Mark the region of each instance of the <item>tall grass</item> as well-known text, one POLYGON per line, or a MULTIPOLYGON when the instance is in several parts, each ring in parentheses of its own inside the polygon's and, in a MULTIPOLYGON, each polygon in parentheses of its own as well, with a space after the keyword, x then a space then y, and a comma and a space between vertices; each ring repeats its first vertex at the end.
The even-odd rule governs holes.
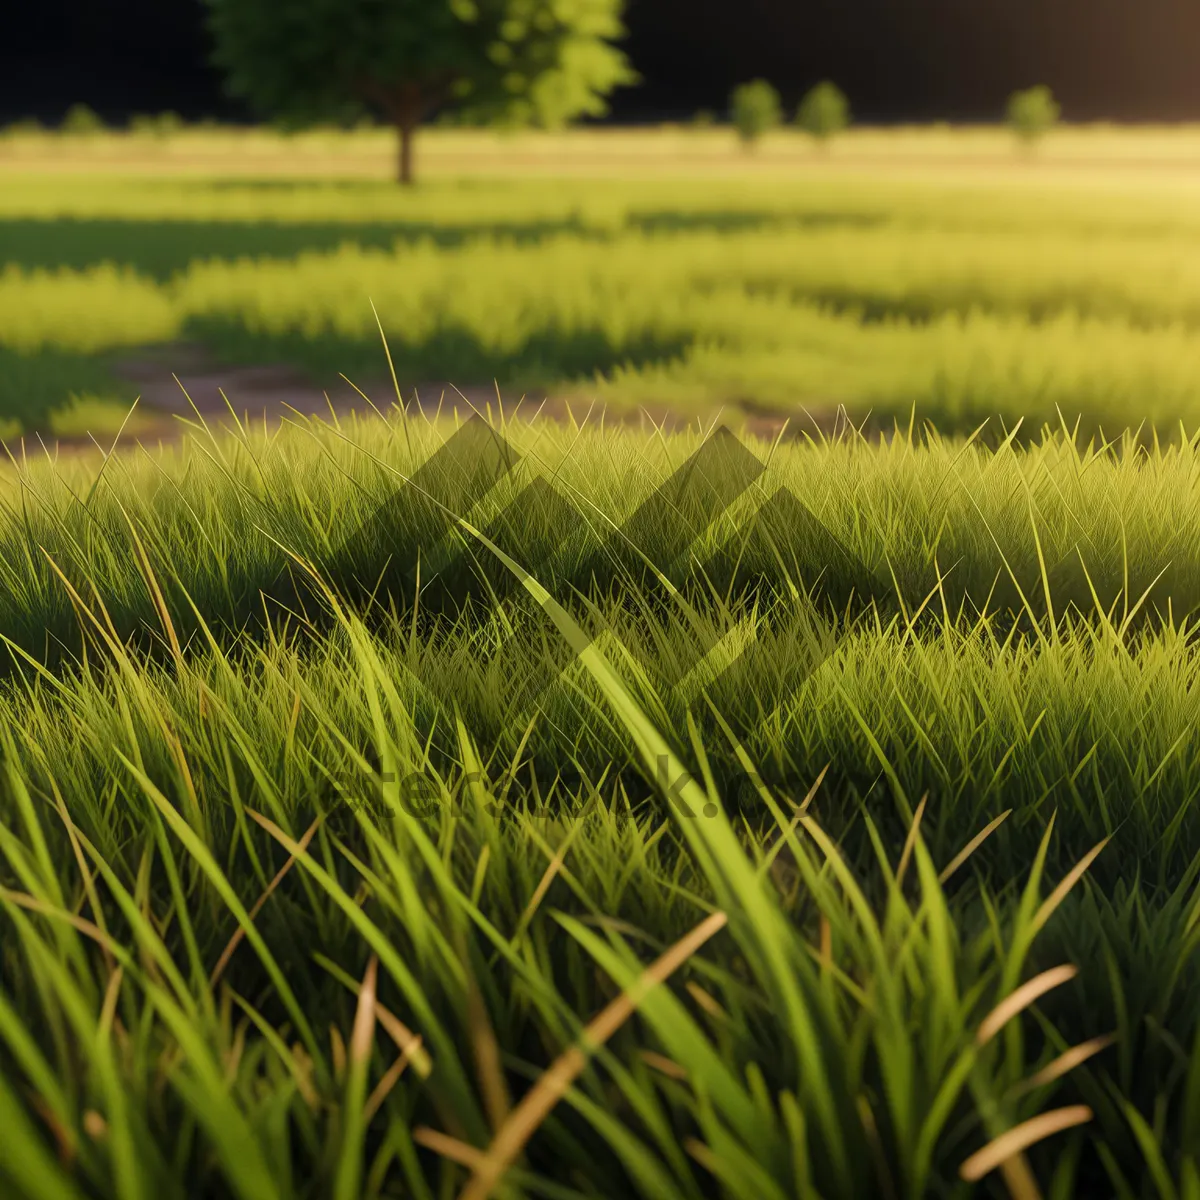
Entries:
MULTIPOLYGON (((517 584, 499 607, 478 594, 460 611, 393 601, 385 613, 360 607, 337 546, 443 444, 445 428, 394 420, 193 439, 166 456, 20 466, 4 475, 2 623, 11 666, 0 692, 3 751, 0 900, 8 930, 0 1005, 0 1102, 15 1136, 0 1141, 0 1172, 16 1195, 469 1195, 577 1196, 1191 1195, 1195 1180, 1197 1036, 1194 645, 1183 616, 1196 597, 1195 449, 1078 448, 1061 438, 1024 450, 944 442, 752 444, 768 468, 726 517, 694 532, 694 563, 719 563, 786 486, 880 581, 875 603, 847 609, 831 651, 808 661, 796 585, 834 596, 841 580, 797 534, 715 591, 683 587, 698 567, 664 562, 676 599, 620 563, 596 568, 585 603, 521 536, 542 526, 495 519, 534 477, 553 483, 587 519, 542 530, 572 562, 698 448, 699 436, 504 425, 522 460, 516 477, 466 513, 439 558, 425 506, 387 504, 352 559, 365 584, 416 539, 431 573, 456 541, 517 584), (307 621, 232 627, 241 599, 271 584, 285 548, 316 572, 307 621), (747 672, 678 680, 697 639, 726 655, 748 641, 747 672), (533 710, 518 705, 520 678, 565 651, 575 661, 533 710), (1166 591, 1141 595, 1170 564, 1166 591), (405 781, 423 779, 418 808, 405 781)), ((642 530, 651 561, 673 538, 665 526, 642 530)))
MULTIPOLYGON (((361 383, 384 374, 370 300, 385 323, 405 388, 439 379, 603 400, 619 407, 650 403, 699 412, 733 402, 795 413, 801 407, 894 415, 916 405, 948 429, 968 429, 984 414, 1054 420, 1056 407, 1113 431, 1148 420, 1164 427, 1197 411, 1196 324, 1200 311, 1197 225, 1185 193, 1152 185, 1091 195, 1050 183, 1008 189, 908 181, 883 194, 868 180, 769 180, 751 192, 722 180, 697 190, 680 182, 633 180, 539 188, 524 180, 438 182, 409 198, 364 183, 323 186, 206 180, 183 190, 177 182, 102 178, 88 189, 18 177, 0 200, 0 350, 19 355, 24 368, 3 381, 2 412, 30 423, 52 397, 70 355, 87 355, 106 370, 114 352, 186 337, 230 364, 289 362, 328 382, 343 370, 361 383)), ((133 400, 133 386, 111 381, 109 394, 133 400)), ((96 390, 82 377, 76 392, 96 390)))

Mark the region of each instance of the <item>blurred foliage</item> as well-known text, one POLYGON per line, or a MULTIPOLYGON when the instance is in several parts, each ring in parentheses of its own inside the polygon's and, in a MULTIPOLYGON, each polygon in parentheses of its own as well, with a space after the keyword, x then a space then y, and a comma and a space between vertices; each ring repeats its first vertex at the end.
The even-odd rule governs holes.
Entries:
POLYGON ((229 90, 266 115, 300 128, 323 120, 350 124, 366 110, 378 113, 401 134, 400 179, 412 182, 411 137, 414 130, 440 111, 455 107, 475 121, 560 127, 578 116, 603 116, 610 90, 636 80, 623 54, 611 43, 623 35, 622 0, 417 0, 386 7, 369 0, 300 0, 281 10, 275 0, 206 0, 217 48, 217 62, 227 73, 229 90))
MULTIPOLYGON (((640 178, 537 177, 435 178, 406 194, 383 180, 231 179, 217 166, 200 175, 191 164, 202 155, 245 156, 287 173, 311 155, 318 168, 382 154, 389 132, 308 134, 286 141, 259 129, 205 135, 190 128, 175 141, 148 143, 140 153, 186 151, 188 175, 148 182, 144 175, 11 172, 0 199, 0 416, 34 423, 73 392, 131 401, 138 390, 109 376, 110 363, 145 358, 147 346, 169 346, 163 372, 179 364, 173 343, 195 342, 214 369, 285 362, 326 387, 342 372, 371 387, 388 374, 369 300, 375 301, 405 392, 437 382, 500 387, 505 398, 526 393, 694 414, 738 404, 773 413, 848 411, 885 420, 916 407, 947 431, 1025 418, 1027 433, 1062 413, 1112 432, 1143 422, 1165 434, 1200 415, 1200 218, 1188 189, 1121 171, 1121 188, 1071 187, 1013 167, 1004 131, 976 134, 888 133, 884 144, 950 157, 986 144, 1005 183, 947 186, 943 178, 883 187, 879 179, 811 169, 798 131, 770 138, 753 164, 734 151, 728 133, 574 133, 565 138, 431 132, 439 154, 479 154, 541 163, 551 151, 590 164, 641 158, 654 168, 640 178), (659 164, 672 152, 693 171, 703 155, 718 166, 703 183, 661 175, 659 164), (768 167, 785 156, 805 165, 802 181, 768 167)), ((74 143, 54 132, 43 150, 87 164, 139 152, 125 131, 74 143)), ((1052 152, 1077 155, 1084 134, 1072 132, 1052 152)), ((1112 134, 1116 154, 1151 135, 1112 134)), ((1163 153, 1196 155, 1194 132, 1163 153)), ((879 134, 853 130, 854 150, 879 134)))
POLYGON ((738 86, 731 94, 730 105, 732 120, 741 140, 748 145, 753 143, 766 133, 782 124, 782 108, 779 92, 766 80, 759 79, 738 86))
POLYGON ((90 136, 102 132, 105 128, 103 121, 87 104, 77 103, 69 108, 62 123, 62 132, 71 136, 90 136))
POLYGON ((130 132, 136 136, 152 138, 165 141, 181 132, 185 127, 182 119, 177 113, 168 111, 157 115, 137 115, 130 121, 130 132))
POLYGON ((821 140, 826 140, 847 128, 851 120, 850 106, 846 97, 836 85, 828 80, 813 87, 804 97, 797 112, 797 124, 808 133, 821 140))
POLYGON ((1023 142, 1032 143, 1040 139, 1056 125, 1061 114, 1061 109, 1048 86, 1041 85, 1013 93, 1008 102, 1007 117, 1010 126, 1023 142))

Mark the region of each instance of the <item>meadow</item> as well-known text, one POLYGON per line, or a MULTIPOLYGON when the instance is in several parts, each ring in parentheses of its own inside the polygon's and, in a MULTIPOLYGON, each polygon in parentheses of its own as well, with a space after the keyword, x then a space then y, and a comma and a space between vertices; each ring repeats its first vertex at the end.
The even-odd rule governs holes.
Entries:
POLYGON ((72 453, 11 437, 0 470, 0 1193, 26 1200, 95 1197, 375 1198, 1046 1197, 1200 1200, 1200 741, 1200 434, 1200 137, 1195 130, 1062 130, 1029 157, 990 130, 855 131, 825 152, 783 133, 743 155, 725 130, 592 131, 558 137, 430 130, 411 193, 387 183, 390 143, 379 130, 298 137, 204 129, 72 139, 25 130, 0 139, 0 413, 6 434, 91 430, 104 445, 72 453), (129 362, 157 355, 234 370, 285 362, 322 387, 348 375, 375 404, 272 422, 190 411, 161 445, 140 444, 129 362), (470 420, 398 403, 434 380, 496 387, 496 399, 470 420))
POLYGON ((1200 1054, 1196 822, 1200 577, 1197 445, 1084 447, 1064 435, 994 448, 926 433, 795 441, 503 420, 457 428, 395 411, 383 417, 220 433, 200 427, 164 452, 19 461, 1 479, 4 789, 5 980, 0 997, 1 1176, 19 1196, 485 1196, 655 1196, 1195 1195, 1200 1054), (474 473, 497 431, 513 467, 485 489, 474 473), (669 486, 702 474, 696 504, 669 486), (277 588, 287 564, 308 588, 277 588), (465 427, 471 454, 445 457, 465 427))
POLYGON ((1143 423, 1170 432, 1199 412, 1196 327, 1200 317, 1200 138, 1184 131, 1063 131, 1033 155, 1021 156, 999 131, 861 131, 822 153, 798 135, 780 135, 749 155, 724 131, 647 131, 554 138, 432 130, 423 144, 425 180, 409 195, 385 182, 387 135, 374 131, 296 138, 200 131, 164 139, 118 134, 89 139, 23 134, 0 139, 0 413, 9 434, 47 428, 74 402, 127 409, 139 391, 122 366, 147 354, 198 349, 216 370, 281 363, 300 369, 320 389, 347 375, 377 400, 388 377, 375 314, 388 338, 403 395, 429 383, 498 387, 502 396, 708 415, 722 408, 782 415, 871 414, 884 425, 914 409, 947 432, 1024 418, 1030 429, 1065 418, 1112 434, 1143 423))

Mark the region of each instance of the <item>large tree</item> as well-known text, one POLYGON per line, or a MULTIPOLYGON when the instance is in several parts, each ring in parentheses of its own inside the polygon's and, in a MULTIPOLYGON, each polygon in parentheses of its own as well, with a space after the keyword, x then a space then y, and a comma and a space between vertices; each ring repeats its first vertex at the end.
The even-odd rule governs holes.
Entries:
POLYGON ((469 119, 510 121, 556 127, 579 115, 603 115, 606 95, 617 86, 637 81, 623 54, 611 43, 622 35, 622 0, 207 0, 218 65, 226 72, 229 90, 265 115, 294 127, 326 121, 351 121, 373 110, 399 132, 398 178, 408 184, 413 178, 412 140, 418 127, 433 114, 453 106, 469 119))

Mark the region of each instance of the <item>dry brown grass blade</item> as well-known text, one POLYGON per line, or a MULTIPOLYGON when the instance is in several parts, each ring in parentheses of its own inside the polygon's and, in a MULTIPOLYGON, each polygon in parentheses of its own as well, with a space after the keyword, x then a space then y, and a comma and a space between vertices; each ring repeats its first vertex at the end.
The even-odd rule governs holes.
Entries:
POLYGON ((349 1061, 356 1064, 369 1061, 374 1041, 376 1018, 376 999, 378 964, 378 958, 373 954, 367 967, 358 995, 358 1000, 349 1049, 349 1061))
MULTIPOLYGON (((364 1121, 369 1125, 411 1061, 411 1053, 405 1049, 397 1057, 395 1061, 381 1079, 369 1097, 364 1107, 364 1121)), ((421 1043, 421 1039, 417 1038, 415 1044, 419 1050, 421 1043)))
POLYGON ((1116 1042, 1115 1035, 1110 1034, 1091 1039, 1068 1049, 1020 1085, 1020 1091, 1024 1092, 1052 1083, 1116 1042))
POLYGON ((479 1168, 485 1161, 486 1156, 483 1151, 460 1140, 426 1126, 419 1126, 413 1132, 413 1141, 430 1149, 447 1159, 474 1170, 479 1168))
POLYGON ((583 826, 581 822, 568 834, 548 865, 525 909, 520 917, 510 942, 515 945, 527 928, 550 887, 563 865, 577 831, 583 826))
POLYGON ((301 1096, 312 1111, 316 1112, 320 1104, 320 1098, 313 1083, 314 1063, 302 1045, 297 1042, 291 1048, 291 1070, 301 1096))
POLYGON ((331 1056, 334 1078, 340 1084, 344 1077, 346 1065, 346 1049, 343 1037, 337 1027, 331 1024, 330 1031, 331 1056))
POLYGON ((825 973, 832 969, 832 933, 831 924, 823 912, 820 917, 819 929, 820 933, 820 945, 819 956, 822 969, 825 973))
POLYGON ((715 998, 698 984, 690 980, 685 986, 685 988, 699 1007, 714 1019, 724 1023, 729 1023, 730 1017, 726 1011, 715 998))
MULTIPOLYGON (((225 1070, 225 1079, 227 1086, 232 1086, 236 1079, 237 1073, 245 1051, 248 1022, 244 1020, 238 1024, 231 1047, 221 1056, 225 1070)), ((229 994, 227 988, 224 994, 229 994)))
POLYGON ((115 956, 120 950, 119 946, 107 933, 91 922, 67 910, 59 908, 28 894, 13 892, 0 886, 0 900, 68 924, 74 929, 95 941, 100 946, 106 948, 115 956))
POLYGON ((1042 1195, 1027 1158, 1023 1153, 1018 1153, 1000 1164, 999 1169, 1011 1200, 1042 1200, 1042 1195))
POLYGON ((1041 930, 1049 918, 1062 902, 1066 895, 1076 884, 1112 838, 1105 838, 1090 850, 1063 879, 1042 904, 1032 920, 1031 929, 1035 933, 1041 930))
POLYGON ((682 1081, 688 1078, 687 1070, 671 1059, 657 1052, 642 1049, 638 1054, 644 1062, 653 1069, 671 1078, 682 1081))
POLYGON ((114 1019, 116 1006, 124 973, 124 968, 118 965, 110 976, 107 984, 98 1024, 98 1036, 102 1039, 107 1039, 110 1033, 114 1019))
MULTIPOLYGON (((433 1068, 432 1059, 424 1047, 422 1038, 418 1035, 376 998, 376 1016, 379 1023, 388 1034, 402 1054, 406 1054, 413 1068, 422 1079, 428 1078, 433 1068)), ((360 985, 350 980, 345 980, 348 987, 357 995, 360 985)))
POLYGON ((995 1007, 982 1021, 976 1035, 976 1044, 982 1046, 992 1039, 1011 1019, 1043 995, 1075 977, 1079 969, 1069 964, 1042 972, 1015 990, 995 1007))
POLYGON ((108 1131, 108 1124, 102 1115, 94 1109, 89 1109, 83 1114, 82 1123, 85 1132, 95 1141, 103 1140, 106 1136, 108 1131))
POLYGON ((990 822, 956 855, 939 876, 939 883, 943 884, 954 875, 988 837, 1012 814, 1010 809, 1000 814, 990 822))
POLYGON ((409 1057, 414 1069, 424 1079, 431 1074, 433 1067, 432 1059, 424 1048, 422 1038, 410 1029, 385 1006, 377 1003, 377 1016, 380 1023, 401 1051, 409 1057))
POLYGON ((1092 1119, 1092 1109, 1083 1105, 1075 1105, 1043 1113, 1008 1130, 963 1162, 960 1168, 960 1176, 966 1182, 976 1182, 1031 1146, 1063 1130, 1086 1123, 1092 1119))
POLYGON ((53 1112, 40 1096, 34 1093, 29 1095, 30 1106, 44 1122, 55 1140, 59 1163, 66 1167, 70 1167, 74 1161, 77 1150, 75 1133, 63 1126, 53 1112))
POLYGON ((509 1166, 573 1081, 586 1067, 589 1056, 586 1051, 602 1045, 630 1018, 648 992, 665 980, 728 923, 726 914, 718 911, 709 917, 647 967, 632 987, 617 997, 596 1016, 585 1029, 579 1043, 566 1050, 537 1081, 506 1120, 460 1195, 460 1200, 486 1200, 509 1166))
MULTIPOLYGON (((293 852, 268 885, 249 912, 249 920, 253 921, 273 893, 295 864, 298 854, 293 852)), ((245 927, 240 924, 228 942, 210 976, 209 986, 214 987, 222 975, 238 946, 245 936, 245 927)), ((305 852, 323 819, 320 815, 313 822, 298 843, 300 853, 305 852)))
POLYGON ((716 1157, 707 1145, 698 1139, 690 1137, 685 1139, 683 1144, 686 1152, 711 1174, 719 1179, 718 1163, 716 1157))
POLYGON ((485 1109, 493 1132, 500 1129, 511 1111, 511 1099, 503 1071, 501 1051, 480 988, 464 952, 463 962, 467 980, 467 1014, 469 1030, 485 1109))

